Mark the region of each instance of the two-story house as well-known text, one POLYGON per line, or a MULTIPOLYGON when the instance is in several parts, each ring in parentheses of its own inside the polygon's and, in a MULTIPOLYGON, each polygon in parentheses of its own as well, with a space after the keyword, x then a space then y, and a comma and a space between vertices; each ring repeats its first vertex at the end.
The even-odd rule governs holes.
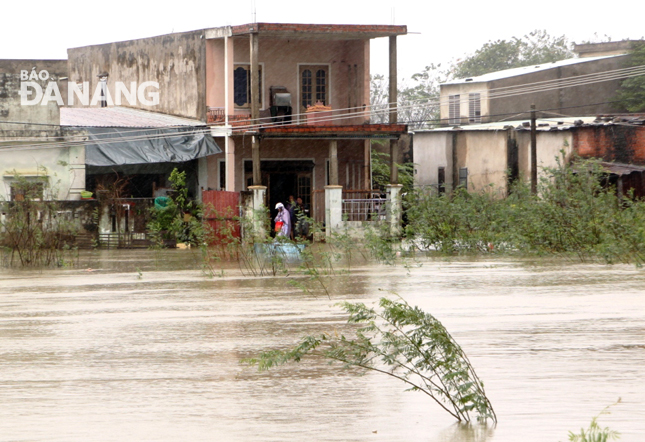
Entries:
POLYGON ((198 186, 204 189, 238 191, 246 190, 251 186, 267 186, 267 202, 270 207, 292 195, 311 203, 314 191, 323 189, 325 185, 339 185, 346 189, 368 189, 370 185, 370 140, 376 138, 398 140, 408 130, 404 124, 369 124, 370 39, 382 37, 390 38, 390 50, 391 80, 396 86, 396 37, 407 33, 406 26, 372 25, 334 25, 254 23, 240 26, 228 26, 72 49, 68 50, 70 80, 79 83, 88 82, 93 91, 101 74, 109 90, 113 90, 117 82, 124 84, 154 82, 158 84, 158 104, 130 103, 126 106, 198 120, 208 124, 217 143, 224 152, 198 159, 198 186))
POLYGON ((445 126, 457 126, 510 120, 525 117, 532 105, 546 114, 562 116, 590 116, 620 111, 615 102, 615 95, 625 74, 624 66, 631 45, 630 41, 575 45, 574 49, 581 57, 543 64, 510 69, 490 73, 475 77, 457 79, 440 84, 440 106, 441 124, 445 126))

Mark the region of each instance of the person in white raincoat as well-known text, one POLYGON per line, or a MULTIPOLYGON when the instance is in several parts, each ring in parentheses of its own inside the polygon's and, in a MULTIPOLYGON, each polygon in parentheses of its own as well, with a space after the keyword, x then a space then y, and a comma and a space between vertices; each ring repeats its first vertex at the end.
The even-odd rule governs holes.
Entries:
POLYGON ((282 226, 280 230, 281 231, 277 231, 277 236, 284 236, 288 238, 290 237, 291 225, 291 221, 289 211, 285 209, 283 204, 279 202, 276 206, 278 213, 275 219, 275 223, 282 222, 282 226))

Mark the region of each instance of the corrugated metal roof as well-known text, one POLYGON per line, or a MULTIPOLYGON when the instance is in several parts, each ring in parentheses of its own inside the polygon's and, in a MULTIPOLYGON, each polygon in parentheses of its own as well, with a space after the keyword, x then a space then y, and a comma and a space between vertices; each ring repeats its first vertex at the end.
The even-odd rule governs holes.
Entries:
POLYGON ((206 124, 199 120, 177 117, 165 114, 129 108, 121 107, 89 108, 73 108, 61 107, 60 112, 60 126, 87 127, 161 127, 192 126, 203 126, 206 124))
POLYGON ((537 65, 509 69, 493 72, 479 76, 453 80, 441 84, 443 85, 481 83, 528 74, 531 73, 571 65, 590 62, 599 60, 626 56, 621 54, 617 55, 595 57, 575 58, 537 65))
POLYGON ((641 166, 637 165, 620 163, 606 162, 602 162, 601 164, 605 170, 613 174, 620 175, 618 176, 628 175, 634 172, 645 172, 645 166, 641 166))

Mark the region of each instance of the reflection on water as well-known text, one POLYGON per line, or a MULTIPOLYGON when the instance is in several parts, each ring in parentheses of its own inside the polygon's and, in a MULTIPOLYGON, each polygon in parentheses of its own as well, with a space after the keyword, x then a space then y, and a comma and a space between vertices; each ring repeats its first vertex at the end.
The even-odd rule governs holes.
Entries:
POLYGON ((305 294, 288 283, 289 277, 245 277, 235 263, 218 264, 224 276, 207 279, 191 251, 159 251, 102 252, 86 257, 87 267, 55 270, 0 270, 0 441, 278 441, 291 440, 342 441, 420 441, 439 442, 566 441, 568 431, 587 426, 592 416, 621 396, 623 402, 599 422, 622 433, 621 441, 640 441, 645 433, 645 320, 644 273, 629 266, 608 266, 519 261, 428 261, 409 271, 401 267, 362 265, 348 275, 338 275, 329 283, 333 299, 305 294), (292 343, 305 334, 334 330, 349 332, 339 309, 332 304, 341 300, 372 302, 388 292, 395 292, 439 318, 465 350, 484 384, 500 421, 497 426, 459 425, 423 395, 407 391, 395 380, 371 372, 362 376, 319 359, 260 373, 238 362, 262 350, 292 343))

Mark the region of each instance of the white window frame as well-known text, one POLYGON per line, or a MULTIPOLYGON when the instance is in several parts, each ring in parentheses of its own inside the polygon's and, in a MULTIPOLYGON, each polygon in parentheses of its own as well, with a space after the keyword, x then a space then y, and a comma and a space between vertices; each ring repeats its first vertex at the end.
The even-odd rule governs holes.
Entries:
POLYGON ((461 119, 460 98, 460 94, 449 95, 449 125, 457 125, 461 124, 461 119))
POLYGON ((481 93, 478 92, 474 93, 469 93, 469 123, 474 124, 481 123, 481 93))

